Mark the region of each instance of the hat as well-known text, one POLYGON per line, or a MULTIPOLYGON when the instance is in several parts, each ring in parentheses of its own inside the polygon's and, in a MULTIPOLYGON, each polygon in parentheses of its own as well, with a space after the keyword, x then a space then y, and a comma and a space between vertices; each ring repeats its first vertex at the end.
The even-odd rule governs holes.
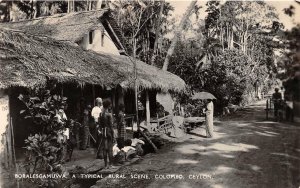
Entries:
POLYGON ((97 99, 96 97, 96 102, 98 103, 102 103, 102 98, 98 97, 97 99))

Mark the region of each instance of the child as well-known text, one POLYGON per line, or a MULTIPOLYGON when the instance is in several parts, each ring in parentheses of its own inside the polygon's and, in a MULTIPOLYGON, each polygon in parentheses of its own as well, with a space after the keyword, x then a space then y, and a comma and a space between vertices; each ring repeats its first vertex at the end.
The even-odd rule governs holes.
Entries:
POLYGON ((103 151, 103 155, 105 164, 105 168, 107 169, 112 165, 113 157, 113 142, 114 138, 113 125, 113 119, 112 115, 109 111, 110 107, 111 109, 111 103, 109 99, 103 101, 103 109, 101 114, 100 115, 99 119, 101 134, 102 134, 100 143, 98 148, 98 152, 100 147, 103 151), (109 165, 107 160, 107 159, 109 159, 109 165))

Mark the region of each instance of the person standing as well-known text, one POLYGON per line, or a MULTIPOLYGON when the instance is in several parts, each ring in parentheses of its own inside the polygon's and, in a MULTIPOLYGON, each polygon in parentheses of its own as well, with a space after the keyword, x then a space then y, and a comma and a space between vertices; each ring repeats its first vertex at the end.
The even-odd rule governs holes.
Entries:
POLYGON ((96 102, 96 106, 94 107, 93 108, 91 112, 92 120, 93 118, 93 123, 90 128, 90 131, 93 137, 96 138, 96 146, 100 145, 99 144, 100 137, 99 137, 100 135, 98 134, 99 122, 98 124, 100 114, 101 114, 103 108, 102 103, 102 98, 98 97, 95 102, 96 102))
POLYGON ((90 105, 86 105, 83 111, 82 126, 82 130, 81 149, 84 150, 90 146, 90 129, 89 131, 90 127, 90 105))
POLYGON ((103 107, 102 104, 102 100, 99 96, 97 99, 96 97, 96 106, 92 109, 91 114, 93 118, 95 123, 98 124, 99 117, 103 107))
POLYGON ((123 148, 125 144, 126 134, 126 125, 124 117, 125 116, 124 111, 125 113, 125 108, 124 104, 120 104, 119 107, 119 112, 117 118, 117 129, 118 133, 117 144, 118 148, 121 149, 123 148))
POLYGON ((206 113, 206 137, 208 138, 212 138, 214 135, 213 130, 214 132, 213 119, 214 107, 213 103, 211 99, 208 99, 207 101, 206 110, 205 115, 206 113))
POLYGON ((113 123, 113 117, 109 110, 110 110, 111 106, 111 101, 108 99, 107 99, 103 101, 103 108, 99 118, 99 125, 101 133, 101 139, 98 147, 97 156, 99 156, 99 152, 101 152, 102 151, 98 149, 101 148, 102 150, 105 164, 105 168, 110 168, 108 167, 112 165, 113 157, 113 142, 114 138, 113 123), (109 159, 109 164, 108 162, 109 159))
POLYGON ((281 93, 280 93, 278 88, 275 88, 275 93, 273 93, 272 98, 274 105, 274 116, 277 117, 278 115, 278 110, 281 104, 282 97, 281 93))

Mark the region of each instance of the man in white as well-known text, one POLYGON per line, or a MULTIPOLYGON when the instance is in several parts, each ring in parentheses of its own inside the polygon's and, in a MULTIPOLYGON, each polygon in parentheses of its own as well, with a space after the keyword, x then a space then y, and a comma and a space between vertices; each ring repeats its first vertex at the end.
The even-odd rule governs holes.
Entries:
POLYGON ((99 125, 98 123, 100 115, 100 112, 101 114, 103 108, 102 104, 102 100, 99 96, 97 99, 96 97, 96 106, 94 107, 93 108, 91 112, 91 116, 93 117, 94 121, 94 125, 90 128, 90 132, 95 139, 96 137, 96 146, 97 148, 100 140, 100 135, 98 133, 98 129, 99 125))
POLYGON ((214 130, 213 119, 214 107, 213 103, 211 99, 209 99, 207 100, 206 111, 206 134, 207 138, 212 138, 214 135, 214 130))
POLYGON ((94 119, 95 123, 98 124, 98 121, 100 114, 102 111, 103 106, 102 105, 102 99, 98 97, 97 99, 96 97, 96 105, 92 110, 91 114, 94 119))

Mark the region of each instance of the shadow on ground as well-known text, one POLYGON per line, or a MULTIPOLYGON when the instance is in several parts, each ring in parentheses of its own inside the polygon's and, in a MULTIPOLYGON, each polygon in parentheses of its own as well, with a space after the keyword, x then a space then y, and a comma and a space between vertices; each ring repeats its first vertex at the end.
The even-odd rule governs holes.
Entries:
POLYGON ((205 138, 205 130, 201 128, 192 134, 189 139, 182 143, 173 144, 166 146, 156 154, 145 156, 144 159, 137 164, 124 168, 119 172, 126 175, 127 179, 114 179, 98 182, 97 187, 114 187, 117 183, 119 187, 183 187, 187 188, 192 187, 212 187, 216 188, 221 187, 299 187, 300 183, 300 142, 299 138, 300 132, 300 127, 289 124, 270 121, 265 121, 264 106, 259 104, 249 107, 227 117, 215 122, 215 128, 216 136, 212 139, 205 138), (135 173, 140 174, 148 174, 151 179, 131 179, 130 175, 135 173), (167 174, 179 174, 184 176, 184 179, 165 179, 167 174))

